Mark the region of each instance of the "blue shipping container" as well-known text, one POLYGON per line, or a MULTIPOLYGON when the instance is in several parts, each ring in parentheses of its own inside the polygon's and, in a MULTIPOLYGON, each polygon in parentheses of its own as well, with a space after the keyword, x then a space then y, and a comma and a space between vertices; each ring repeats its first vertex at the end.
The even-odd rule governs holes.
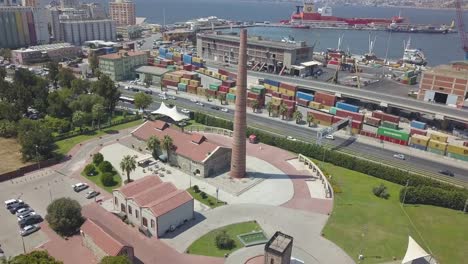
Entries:
POLYGON ((167 58, 165 59, 173 59, 173 53, 169 52, 167 52, 165 57, 167 58))
POLYGON ((184 54, 183 56, 183 60, 184 64, 192 64, 192 56, 188 55, 189 54, 184 54))
POLYGON ((409 146, 413 148, 421 150, 426 151, 426 146, 424 146, 416 144, 410 144, 409 146))
POLYGON ((336 105, 337 108, 345 110, 352 112, 359 112, 359 108, 360 107, 356 106, 350 104, 339 102, 337 102, 336 105))
POLYGON ((426 123, 413 120, 414 121, 411 121, 410 125, 411 127, 423 130, 426 130, 427 129, 427 125, 426 123))
POLYGON ((160 56, 165 57, 166 53, 167 53, 167 49, 162 47, 160 47, 159 50, 160 56))
POLYGON ((280 82, 272 80, 266 79, 263 81, 267 84, 278 87, 280 86, 280 82))
POLYGON ((313 101, 314 99, 314 95, 302 92, 297 92, 296 95, 297 98, 303 99, 309 101, 313 101))

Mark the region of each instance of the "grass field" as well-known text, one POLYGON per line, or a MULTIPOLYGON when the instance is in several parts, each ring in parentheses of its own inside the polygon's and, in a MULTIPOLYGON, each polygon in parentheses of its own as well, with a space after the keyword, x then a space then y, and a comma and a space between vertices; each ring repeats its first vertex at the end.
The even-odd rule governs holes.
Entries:
POLYGON ((31 162, 24 163, 22 160, 22 156, 20 150, 20 146, 15 138, 0 138, 0 174, 8 172, 13 171, 19 168, 33 163, 31 162))
POLYGON ((210 208, 214 208, 225 205, 226 204, 222 201, 218 200, 218 203, 216 203, 216 197, 210 196, 212 195, 206 194, 208 198, 203 199, 200 194, 201 192, 196 193, 192 188, 188 188, 187 191, 191 194, 193 198, 206 205, 210 207, 210 208))
POLYGON ((89 180, 91 181, 101 188, 110 193, 112 193, 112 190, 121 186, 122 184, 122 179, 120 175, 114 170, 114 177, 113 177, 115 184, 111 186, 104 186, 100 180, 101 174, 100 170, 96 167, 98 174, 93 176, 89 176, 82 172, 81 175, 85 177, 89 180))
POLYGON ((393 257, 401 260, 405 253, 409 234, 428 252, 432 251, 439 263, 463 263, 468 257, 468 240, 466 236, 468 232, 468 214, 448 209, 424 205, 407 205, 402 207, 398 201, 399 191, 402 186, 388 182, 356 172, 328 164, 324 164, 324 170, 332 175, 334 183, 342 192, 335 194, 334 210, 323 232, 326 238, 332 241, 345 250, 355 261, 361 250, 366 258, 362 263, 381 263, 387 261, 391 261, 393 257), (391 195, 388 200, 378 198, 372 194, 372 188, 378 185, 383 182, 391 195))
POLYGON ((246 222, 229 225, 218 229, 213 230, 201 237, 192 244, 188 249, 188 253, 198 255, 213 256, 218 257, 222 257, 226 254, 229 254, 243 247, 243 245, 236 236, 254 231, 262 231, 261 227, 255 222, 251 221, 250 222, 246 222), (235 247, 230 250, 224 250, 218 249, 215 242, 215 238, 218 233, 223 231, 221 230, 226 230, 227 233, 231 238, 235 240, 235 247))
POLYGON ((62 140, 56 142, 57 146, 56 153, 63 155, 67 154, 74 146, 87 140, 100 136, 113 133, 116 131, 128 128, 142 124, 145 120, 138 120, 118 125, 114 126, 98 131, 93 132, 88 134, 76 136, 74 137, 62 140))

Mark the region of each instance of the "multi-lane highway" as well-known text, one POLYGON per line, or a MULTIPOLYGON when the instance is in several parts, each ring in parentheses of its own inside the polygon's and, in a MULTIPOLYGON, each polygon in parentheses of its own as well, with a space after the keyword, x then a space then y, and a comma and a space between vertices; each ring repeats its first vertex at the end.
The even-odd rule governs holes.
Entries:
MULTIPOLYGON (((351 141, 337 137, 335 141, 326 141, 329 146, 346 153, 392 166, 433 177, 444 178, 452 181, 468 183, 468 165, 464 168, 444 164, 444 159, 442 158, 437 162, 416 156, 406 155, 406 160, 398 160, 393 157, 394 151, 368 144, 351 141), (455 173, 455 178, 443 176, 437 172, 443 169, 448 169, 455 173)), ((273 118, 269 118, 248 112, 248 125, 269 131, 281 135, 289 135, 300 140, 312 143, 316 141, 316 132, 310 129, 304 127, 294 126, 273 118)), ((181 107, 196 111, 208 113, 212 115, 231 120, 233 119, 233 111, 226 113, 209 108, 214 105, 206 103, 204 107, 195 104, 188 99, 178 97, 177 100, 170 102, 181 107)), ((153 93, 155 101, 147 110, 156 110, 159 106, 159 97, 153 93)), ((124 96, 132 97, 134 93, 126 90, 121 90, 124 96)))

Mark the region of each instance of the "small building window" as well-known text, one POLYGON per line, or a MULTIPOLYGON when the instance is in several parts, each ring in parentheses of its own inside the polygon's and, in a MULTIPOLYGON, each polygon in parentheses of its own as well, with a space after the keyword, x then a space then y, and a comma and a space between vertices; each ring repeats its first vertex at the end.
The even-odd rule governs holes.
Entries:
POLYGON ((148 226, 147 219, 144 217, 143 216, 142 221, 143 226, 147 227, 148 226))
POLYGON ((126 209, 124 204, 122 202, 121 206, 121 210, 122 212, 126 212, 126 209))
POLYGON ((132 214, 132 207, 130 206, 128 206, 128 212, 131 216, 132 214))
POLYGON ((139 218, 139 214, 138 210, 135 210, 135 215, 137 219, 139 218))
POLYGON ((152 218, 151 220, 151 228, 154 228, 155 224, 155 222, 152 218))
POLYGON ((117 205, 118 205, 118 199, 116 196, 114 199, 114 204, 117 205))
POLYGON ((270 264, 274 264, 274 259, 270 259, 270 264))

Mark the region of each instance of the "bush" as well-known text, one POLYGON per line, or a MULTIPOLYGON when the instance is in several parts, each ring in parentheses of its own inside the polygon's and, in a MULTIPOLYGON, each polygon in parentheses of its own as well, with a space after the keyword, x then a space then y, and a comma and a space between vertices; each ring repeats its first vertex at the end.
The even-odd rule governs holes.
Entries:
POLYGON ((374 187, 372 191, 373 191, 374 195, 381 198, 388 199, 390 195, 387 190, 387 188, 384 184, 380 184, 379 186, 374 187))
POLYGON ((98 152, 99 153, 94 154, 93 157, 93 163, 97 166, 99 166, 104 160, 104 158, 102 154, 98 152))
POLYGON ((103 185, 107 187, 115 185, 114 176, 114 174, 110 172, 106 172, 101 175, 101 181, 103 185))
POLYGON ((92 164, 88 164, 84 169, 83 171, 86 176, 93 176, 97 175, 96 167, 92 164))
POLYGON ((60 198, 55 200, 50 204, 48 205, 46 219, 50 227, 59 234, 63 236, 67 236, 75 234, 84 221, 81 212, 81 206, 77 201, 70 198, 60 198))
POLYGON ((231 238, 229 236, 224 229, 223 231, 222 231, 216 235, 215 239, 216 243, 216 246, 220 249, 229 250, 235 247, 235 241, 231 238))
POLYGON ((200 191, 200 190, 198 186, 199 185, 194 185, 192 188, 195 193, 199 193, 200 191))
POLYGON ((17 135, 17 126, 15 122, 6 120, 0 120, 0 136, 5 138, 14 137, 17 135))
POLYGON ((104 173, 109 172, 109 173, 113 172, 113 168, 112 164, 108 161, 103 161, 99 164, 99 168, 102 173, 104 173))
POLYGON ((207 198, 207 194, 204 192, 200 192, 200 197, 201 195, 202 199, 206 199, 207 198))
POLYGON ((404 203, 409 204, 424 204, 437 206, 459 210, 463 210, 465 202, 468 198, 467 194, 461 191, 453 190, 445 190, 428 186, 423 186, 413 187, 405 187, 400 190, 400 200, 402 203, 404 198, 405 199, 404 203), (406 190, 406 196, 404 195, 406 190))

